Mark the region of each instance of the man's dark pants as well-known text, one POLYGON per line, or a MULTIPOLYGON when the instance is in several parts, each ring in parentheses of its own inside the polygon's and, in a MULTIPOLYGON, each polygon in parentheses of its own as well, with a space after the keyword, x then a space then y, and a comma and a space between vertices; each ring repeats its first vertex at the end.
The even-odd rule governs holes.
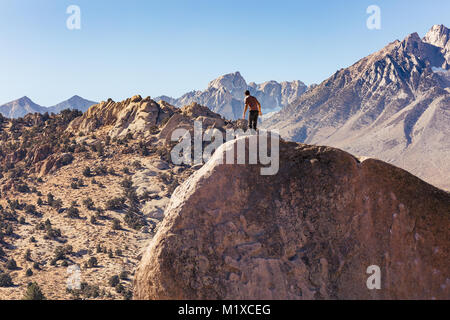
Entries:
POLYGON ((251 110, 250 112, 249 119, 249 129, 253 129, 255 130, 257 129, 257 125, 258 121, 259 111, 255 110, 251 110))

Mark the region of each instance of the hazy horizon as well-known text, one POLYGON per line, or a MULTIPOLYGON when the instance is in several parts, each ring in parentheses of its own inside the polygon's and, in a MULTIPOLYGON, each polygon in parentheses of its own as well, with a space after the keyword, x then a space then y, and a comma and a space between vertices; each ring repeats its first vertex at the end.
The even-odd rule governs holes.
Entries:
POLYGON ((401 40, 410 33, 418 32, 421 37, 435 24, 450 26, 449 1, 436 1, 431 4, 418 1, 357 1, 338 3, 295 1, 276 3, 265 1, 229 1, 223 3, 200 0, 191 2, 181 1, 154 2, 137 0, 132 3, 112 3, 104 1, 48 1, 44 3, 24 0, 1 0, 0 39, 5 49, 0 52, 0 105, 25 96, 41 106, 52 106, 75 95, 94 101, 101 101, 110 98, 119 101, 136 94, 155 96, 165 95, 177 98, 188 91, 205 89, 210 81, 224 74, 239 71, 248 82, 281 81, 300 80, 308 85, 321 82, 338 70, 349 66, 397 39, 401 40), (366 27, 367 7, 374 4, 381 8, 381 30, 370 30, 366 27), (66 27, 67 9, 73 3, 81 8, 81 30, 70 30, 66 27))

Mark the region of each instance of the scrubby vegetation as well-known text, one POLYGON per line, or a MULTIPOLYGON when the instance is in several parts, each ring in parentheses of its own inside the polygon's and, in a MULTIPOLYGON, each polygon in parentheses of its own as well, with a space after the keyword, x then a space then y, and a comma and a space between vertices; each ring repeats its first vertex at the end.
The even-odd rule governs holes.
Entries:
POLYGON ((29 283, 26 291, 24 295, 23 300, 45 300, 45 297, 41 289, 37 283, 33 282, 34 283, 29 283))
MULTIPOLYGON (((81 298, 90 299, 103 298, 110 299, 131 299, 132 270, 138 247, 134 241, 154 228, 155 222, 145 217, 143 211, 146 202, 163 197, 178 184, 178 178, 170 173, 160 179, 164 184, 170 179, 170 184, 162 187, 154 180, 161 192, 147 191, 138 195, 134 175, 143 173, 150 168, 153 159, 148 156, 157 157, 160 147, 156 138, 130 134, 112 139, 101 131, 85 132, 70 132, 66 130, 70 122, 82 114, 76 111, 64 111, 59 114, 29 115, 20 119, 0 118, 0 286, 11 287, 7 293, 15 292, 14 299, 45 299, 44 292, 51 298, 81 298), (66 269, 76 265, 81 266, 84 280, 80 289, 66 291, 65 283, 66 269), (97 275, 109 272, 106 279, 97 275), (50 279, 44 282, 28 282, 42 279, 50 279), (111 271, 111 263, 118 268, 111 271), (152 228, 142 228, 150 224, 152 228), (55 285, 56 277, 59 282, 55 285)), ((150 130, 154 135, 161 130, 161 126, 156 126, 150 130)), ((167 155, 168 149, 166 145, 161 152, 167 155)))
POLYGON ((13 286, 13 284, 12 279, 10 275, 6 273, 0 273, 0 287, 9 287, 13 286))

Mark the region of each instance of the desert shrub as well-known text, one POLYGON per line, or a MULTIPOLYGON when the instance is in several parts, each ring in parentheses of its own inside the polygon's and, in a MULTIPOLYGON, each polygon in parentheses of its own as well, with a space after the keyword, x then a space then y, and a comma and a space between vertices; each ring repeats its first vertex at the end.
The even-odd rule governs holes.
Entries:
POLYGON ((50 228, 46 230, 46 238, 49 239, 55 239, 61 237, 62 235, 61 231, 58 229, 57 229, 50 228))
POLYGON ((122 197, 117 197, 107 201, 106 205, 106 209, 111 210, 120 210, 125 208, 125 203, 126 199, 122 197))
POLYGON ((69 255, 73 254, 73 249, 72 245, 66 245, 65 244, 64 249, 65 254, 69 255))
POLYGON ((100 142, 99 142, 95 143, 95 144, 91 146, 92 151, 97 152, 98 156, 100 157, 104 155, 104 147, 102 143, 100 142))
POLYGON ((140 161, 136 160, 132 163, 132 165, 133 167, 137 169, 143 168, 142 167, 142 165, 140 161))
POLYGON ((58 199, 54 200, 51 206, 57 210, 59 211, 62 207, 62 201, 61 199, 58 199))
POLYGON ((23 225, 24 224, 26 224, 26 221, 24 217, 20 217, 19 222, 19 223, 23 225))
POLYGON ((92 215, 90 218, 90 223, 95 225, 97 223, 97 219, 95 215, 92 215))
POLYGON ((37 213, 37 211, 35 205, 27 204, 29 205, 26 205, 24 209, 26 213, 32 215, 36 215, 37 213))
POLYGON ((131 300, 133 296, 133 294, 131 290, 126 290, 122 293, 125 300, 131 300))
POLYGON ((89 210, 93 210, 95 209, 93 200, 90 197, 83 200, 83 205, 89 210))
POLYGON ((38 270, 40 270, 40 266, 38 262, 34 262, 33 265, 33 269, 38 270))
POLYGON ((96 257, 92 257, 88 260, 87 264, 88 268, 94 268, 98 266, 98 261, 96 257))
POLYGON ((109 249, 108 252, 108 256, 109 258, 113 258, 114 257, 113 254, 112 249, 109 249))
POLYGON ((54 259, 56 259, 56 261, 60 260, 65 259, 65 252, 64 247, 60 246, 58 246, 55 250, 55 254, 54 259))
POLYGON ((47 202, 49 206, 52 206, 55 199, 53 194, 49 193, 47 195, 47 202))
POLYGON ((119 278, 122 280, 127 280, 128 278, 128 272, 124 270, 120 273, 119 278))
POLYGON ((31 256, 31 250, 29 249, 27 249, 24 257, 26 261, 32 261, 31 256))
POLYGON ((54 195, 50 193, 48 193, 47 196, 47 202, 49 206, 58 210, 62 207, 62 200, 58 199, 55 199, 54 195))
POLYGON ((30 191, 29 187, 25 184, 20 184, 16 186, 17 191, 21 193, 29 193, 30 191))
POLYGON ((107 175, 108 171, 107 167, 103 165, 101 165, 95 169, 95 174, 101 176, 107 175))
POLYGON ((13 286, 13 284, 12 279, 10 275, 6 273, 0 273, 0 287, 9 287, 13 286))
POLYGON ((6 254, 5 253, 2 247, 0 247, 0 257, 2 257, 6 254))
POLYGON ((124 218, 124 220, 130 228, 137 230, 139 230, 141 227, 146 225, 146 222, 144 217, 143 217, 139 214, 129 210, 126 214, 124 218))
POLYGON ((42 291, 37 283, 33 282, 28 285, 26 292, 23 298, 23 300, 45 300, 45 297, 42 291))
POLYGON ((122 250, 120 249, 116 249, 115 253, 117 257, 118 256, 121 256, 122 254, 122 250))
POLYGON ((51 228, 52 227, 52 223, 51 223, 50 219, 47 219, 44 223, 44 228, 47 229, 51 228))
POLYGON ((64 260, 61 264, 61 266, 66 267, 68 267, 69 264, 68 264, 67 260, 64 260))
POLYGON ((15 199, 17 200, 8 200, 8 204, 11 210, 13 211, 18 210, 22 210, 25 206, 25 204, 19 202, 19 200, 15 199))
POLYGON ((86 177, 91 177, 92 175, 92 173, 90 167, 85 167, 83 171, 83 175, 86 177))
POLYGON ((111 277, 108 282, 111 287, 116 287, 120 282, 119 276, 115 275, 111 277))
POLYGON ((159 180, 165 184, 169 184, 173 182, 173 176, 170 174, 166 173, 162 173, 158 175, 159 180))
POLYGON ((38 198, 37 203, 38 206, 42 206, 43 204, 43 202, 41 198, 38 198))
POLYGON ((5 229, 5 235, 10 236, 12 236, 14 234, 14 230, 12 225, 10 223, 5 229))
POLYGON ((15 270, 17 269, 17 265, 16 261, 12 258, 10 259, 6 262, 5 267, 9 270, 15 270))
POLYGON ((136 191, 133 189, 129 190, 128 191, 125 195, 130 205, 130 210, 135 211, 139 211, 139 198, 136 191))
POLYGON ((61 165, 64 166, 71 164, 74 158, 70 153, 67 153, 63 155, 60 161, 61 161, 61 165))
POLYGON ((128 167, 124 167, 122 170, 123 173, 128 175, 131 174, 131 173, 128 167))
POLYGON ((119 285, 118 283, 115 287, 116 292, 119 293, 123 293, 125 289, 123 285, 119 283, 119 285))
POLYGON ((98 286, 94 285, 90 285, 86 283, 81 283, 81 294, 86 298, 95 298, 99 297, 100 293, 100 290, 98 286))
POLYGON ((72 182, 71 184, 71 188, 74 189, 78 189, 78 183, 76 182, 72 182))
POLYGON ((28 277, 31 277, 33 274, 33 272, 29 267, 26 271, 25 275, 28 277))
POLYGON ((176 180, 174 180, 174 181, 170 183, 167 187, 169 193, 172 194, 179 185, 178 181, 176 180))
POLYGON ((83 153, 88 151, 85 145, 81 144, 83 145, 77 145, 75 152, 83 153))
POLYGON ((121 230, 121 224, 119 219, 115 218, 113 221, 113 225, 112 226, 113 230, 121 230))
POLYGON ((77 208, 73 206, 71 206, 67 211, 67 217, 72 219, 76 219, 80 218, 79 213, 79 212, 78 208, 77 208))
POLYGON ((134 186, 133 185, 131 178, 126 178, 122 180, 120 184, 122 188, 124 188, 126 190, 130 189, 134 186))

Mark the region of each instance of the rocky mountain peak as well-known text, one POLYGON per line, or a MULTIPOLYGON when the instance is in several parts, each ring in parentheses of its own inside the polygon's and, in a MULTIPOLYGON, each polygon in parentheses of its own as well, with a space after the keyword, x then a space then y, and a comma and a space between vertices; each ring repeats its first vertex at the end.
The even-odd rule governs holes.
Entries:
POLYGON ((224 88, 233 95, 234 98, 242 98, 246 89, 247 91, 247 84, 245 80, 242 76, 239 71, 233 73, 227 74, 217 78, 209 83, 208 88, 220 89, 224 88))
POLYGON ((443 25, 434 25, 428 32, 423 39, 426 42, 442 48, 444 48, 447 46, 450 39, 450 30, 443 25))
POLYGON ((445 59, 445 62, 442 67, 444 69, 450 69, 450 30, 443 25, 434 25, 426 35, 423 40, 423 41, 439 48, 441 52, 445 59))
POLYGON ((417 32, 415 32, 411 34, 406 37, 404 41, 408 43, 421 42, 421 39, 417 32))
POLYGON ((16 100, 12 101, 9 103, 8 104, 22 107, 27 106, 31 106, 36 105, 37 107, 37 104, 32 101, 28 96, 24 96, 16 100))

